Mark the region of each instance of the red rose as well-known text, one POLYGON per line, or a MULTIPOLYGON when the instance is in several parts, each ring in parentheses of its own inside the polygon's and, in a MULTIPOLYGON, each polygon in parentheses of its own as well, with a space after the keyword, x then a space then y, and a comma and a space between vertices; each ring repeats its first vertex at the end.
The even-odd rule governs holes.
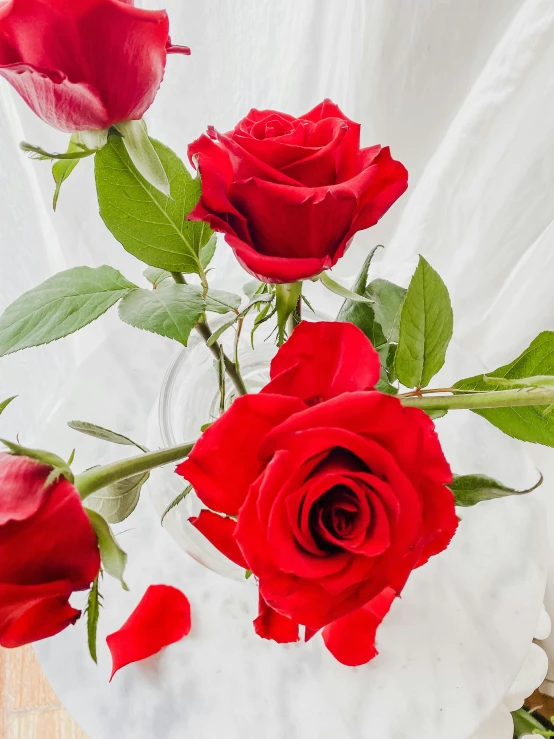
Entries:
POLYGON ((98 574, 100 567, 100 557, 96 536, 76 490, 66 479, 61 479, 45 488, 45 483, 51 470, 49 466, 28 458, 2 453, 0 457, 0 647, 16 647, 54 635, 76 621, 81 612, 69 606, 68 600, 72 592, 87 589, 98 574))
POLYGON ((376 224, 407 187, 407 172, 402 164, 392 159, 388 148, 379 145, 360 150, 360 125, 347 118, 333 102, 326 100, 310 112, 298 118, 271 110, 260 111, 253 109, 231 132, 220 134, 212 129, 189 146, 189 157, 199 168, 202 178, 202 197, 189 218, 208 222, 216 231, 223 232, 243 267, 260 280, 273 283, 288 283, 311 277, 333 266, 344 253, 355 233, 376 224))
POLYGON ((168 19, 165 11, 149 11, 133 7, 133 0, 8 0, 0 4, 0 74, 6 78, 38 116, 54 127, 70 133, 83 130, 103 129, 123 121, 140 119, 153 102, 163 77, 167 52, 176 51, 189 52, 183 47, 172 47, 168 35, 168 19))
POLYGON ((413 570, 447 547, 457 527, 453 496, 447 486, 453 477, 441 449, 432 421, 422 410, 404 407, 397 398, 371 390, 379 378, 379 357, 364 334, 352 324, 338 323, 302 323, 278 352, 271 366, 271 382, 257 395, 242 396, 200 437, 189 458, 177 468, 208 507, 194 523, 218 548, 258 577, 261 600, 256 629, 262 636, 288 642, 298 637, 294 624, 305 624, 307 639, 322 627, 325 643, 338 660, 349 665, 363 664, 375 655, 375 631, 413 570))

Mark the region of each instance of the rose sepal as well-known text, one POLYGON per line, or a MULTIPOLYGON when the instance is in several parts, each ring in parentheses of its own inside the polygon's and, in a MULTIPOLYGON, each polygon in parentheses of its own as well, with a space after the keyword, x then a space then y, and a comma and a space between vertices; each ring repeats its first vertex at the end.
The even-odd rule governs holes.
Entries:
POLYGON ((67 462, 56 454, 44 450, 28 448, 1 438, 0 442, 6 446, 13 455, 27 457, 39 461, 53 468, 45 483, 46 488, 61 477, 63 477, 73 484, 74 480, 74 475, 70 468, 70 464, 73 457, 73 452, 69 462, 67 462))
POLYGON ((302 282, 295 282, 293 283, 281 283, 275 285, 276 304, 278 323, 278 345, 280 346, 285 340, 287 320, 291 317, 294 324, 294 315, 300 299, 302 291, 302 282))
POLYGON ((141 119, 123 122, 113 126, 122 136, 125 147, 133 165, 146 181, 165 195, 170 198, 170 186, 168 178, 161 161, 149 138, 146 125, 141 119))

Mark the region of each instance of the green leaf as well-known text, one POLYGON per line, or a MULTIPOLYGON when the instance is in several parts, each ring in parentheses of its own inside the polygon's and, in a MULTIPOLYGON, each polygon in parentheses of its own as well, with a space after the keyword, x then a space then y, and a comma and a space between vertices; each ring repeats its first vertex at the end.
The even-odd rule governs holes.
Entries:
POLYGON ((121 445, 132 446, 136 447, 145 453, 149 451, 147 448, 135 442, 129 438, 123 435, 100 426, 91 423, 74 420, 67 423, 70 428, 80 433, 109 442, 121 445))
POLYGON ((110 524, 120 523, 132 514, 138 504, 142 487, 148 481, 150 473, 146 472, 117 482, 99 490, 86 498, 86 507, 98 513, 110 524))
POLYGON ((245 317, 252 308, 264 303, 271 303, 275 297, 275 294, 271 293, 267 294, 263 294, 255 295, 254 299, 237 314, 234 315, 215 330, 206 343, 206 347, 211 347, 219 339, 221 335, 236 323, 241 318, 245 317))
POLYGON ((162 514, 160 524, 163 525, 164 520, 167 515, 170 511, 181 503, 192 490, 192 485, 188 485, 167 507, 162 514))
POLYGON ((326 288, 332 292, 342 297, 354 302, 365 303, 365 304, 373 302, 373 301, 361 294, 352 291, 344 287, 330 277, 326 272, 322 272, 319 276, 319 279, 326 288))
POLYGON ((205 311, 205 303, 203 299, 201 290, 196 286, 177 284, 171 284, 155 290, 138 289, 128 294, 121 302, 119 308, 120 318, 125 322, 137 328, 149 331, 177 341, 186 346, 191 331, 205 311))
POLYGON ((399 329, 400 317, 402 305, 406 295, 406 289, 402 287, 383 279, 375 279, 366 288, 365 295, 373 301, 372 307, 376 320, 380 326, 387 342, 396 344, 399 340, 399 329))
POLYGON ((243 291, 247 297, 251 300, 264 289, 265 283, 261 282, 255 279, 251 280, 243 285, 243 291))
POLYGON ((374 247, 366 258, 352 288, 352 292, 353 292, 360 296, 364 296, 368 281, 368 272, 374 256, 378 249, 384 248, 381 244, 374 247))
MULTIPOLYGON (((531 734, 532 734, 544 737, 554 737, 554 732, 550 731, 529 711, 525 707, 511 713, 514 721, 514 736, 518 738, 531 734)), ((554 717, 550 722, 554 721, 554 717)))
POLYGON ((206 346, 209 347, 213 346, 218 340, 222 334, 237 322, 239 316, 234 315, 231 319, 225 322, 215 330, 206 342, 206 346))
POLYGON ((223 314, 227 313, 231 311, 237 312, 240 308, 241 300, 240 296, 232 293, 219 290, 210 289, 206 297, 206 310, 212 312, 223 314))
POLYGON ((352 288, 352 292, 370 299, 371 303, 361 303, 346 299, 339 312, 337 320, 349 322, 359 327, 366 335, 378 350, 382 345, 398 341, 398 326, 400 306, 407 290, 385 280, 377 279, 368 284, 368 271, 375 252, 379 247, 375 247, 366 260, 352 288))
POLYGON ((386 367, 385 367, 388 378, 391 383, 397 382, 397 378, 395 366, 395 360, 397 348, 397 344, 390 344, 389 349, 386 360, 386 367))
POLYGON ((382 393, 390 395, 398 395, 398 388, 392 385, 382 373, 381 376, 375 387, 375 389, 382 393))
POLYGON ((245 317, 249 313, 251 309, 257 306, 259 307, 263 304, 270 303, 275 299, 276 295, 275 293, 265 293, 263 294, 255 295, 251 302, 248 303, 245 307, 241 309, 239 313, 239 317, 245 317))
MULTIPOLYGON (((506 386, 501 383, 503 379, 510 380, 529 379, 539 377, 554 377, 554 332, 546 331, 539 335, 521 355, 512 362, 488 373, 488 380, 484 382, 483 375, 479 375, 459 381, 453 386, 457 389, 467 391, 484 391, 505 390, 506 386), (501 379, 491 386, 492 376, 501 379)), ((473 411, 485 418, 492 424, 510 436, 522 440, 541 444, 547 446, 554 446, 554 418, 544 413, 547 406, 519 406, 493 409, 481 409, 473 411)))
POLYGON ((124 589, 129 590, 123 578, 127 560, 127 555, 120 547, 110 527, 103 517, 93 510, 84 508, 90 520, 98 539, 98 545, 103 566, 106 572, 116 579, 120 581, 124 589))
POLYGON ((217 244, 217 236, 214 232, 207 242, 200 250, 200 261, 204 270, 208 267, 215 253, 217 244))
POLYGON ((100 573, 94 581, 90 590, 85 611, 87 618, 87 632, 89 652, 91 657, 96 664, 97 662, 97 630, 100 612, 102 596, 99 591, 99 583, 100 573))
POLYGON ((2 413, 8 406, 17 396, 13 396, 8 398, 0 403, 0 416, 2 413))
MULTIPOLYGON (((53 198, 53 209, 55 212, 57 205, 61 188, 61 187, 65 181, 71 174, 78 164, 80 160, 76 157, 75 159, 59 160, 52 165, 52 172, 56 186, 53 198)), ((83 150, 72 140, 70 140, 67 153, 81 152, 83 150)))
POLYGON ((9 306, 0 317, 0 356, 30 347, 42 345, 69 335, 82 328, 100 316, 121 299, 135 289, 135 285, 127 280, 116 270, 108 266, 102 266, 97 268, 78 267, 56 274, 35 288, 25 293, 9 306))
POLYGON ((171 273, 166 270, 161 269, 152 267, 149 267, 144 270, 143 274, 152 285, 155 289, 159 284, 167 279, 171 278, 171 273))
POLYGON ((123 137, 123 142, 131 161, 138 172, 144 180, 168 197, 170 196, 170 187, 167 175, 159 156, 148 135, 146 125, 143 120, 129 120, 118 124, 114 127, 123 137))
POLYGON ((379 381, 376 386, 376 389, 381 392, 392 395, 398 394, 398 389, 392 385, 392 381, 389 377, 387 366, 390 360, 389 357, 392 352, 393 356, 397 345, 386 344, 386 343, 376 348, 379 355, 381 368, 379 381))
POLYGON ((482 501, 505 497, 511 495, 521 495, 531 492, 541 485, 543 481, 542 475, 537 483, 529 489, 520 491, 508 487, 488 476, 476 474, 468 475, 455 475, 452 484, 449 486, 454 494, 456 505, 465 507, 474 505, 479 502, 482 501))
POLYGON ((383 345, 386 345, 386 338, 380 325, 376 320, 373 305, 360 303, 348 300, 343 303, 336 320, 352 323, 362 330, 365 335, 369 338, 374 347, 378 348, 383 345))
POLYGON ((399 339, 395 363, 396 373, 401 383, 407 387, 425 387, 444 364, 446 352, 453 330, 453 313, 447 288, 437 273, 421 255, 419 263, 406 294, 400 314, 399 339))
POLYGON ((95 160, 96 182, 100 213, 107 227, 128 252, 149 265, 170 271, 197 273, 201 272, 200 251, 209 241, 212 231, 206 223, 186 221, 187 217, 199 200, 201 189, 200 178, 193 179, 181 160, 168 148, 153 139, 152 142, 170 182, 171 194, 170 199, 143 179, 132 164, 121 138, 117 136, 111 136, 106 147, 97 153, 95 160))

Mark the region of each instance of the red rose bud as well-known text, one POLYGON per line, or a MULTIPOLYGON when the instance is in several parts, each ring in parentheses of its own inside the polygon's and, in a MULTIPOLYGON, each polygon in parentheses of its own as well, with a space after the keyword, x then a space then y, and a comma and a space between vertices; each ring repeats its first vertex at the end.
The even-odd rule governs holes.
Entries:
POLYGON ((242 266, 260 280, 273 283, 289 283, 312 277, 330 268, 342 257, 355 233, 375 225, 407 188, 407 171, 401 163, 392 159, 388 148, 379 145, 360 150, 360 125, 347 118, 333 102, 326 100, 300 118, 270 110, 253 110, 229 133, 219 134, 212 129, 189 146, 189 158, 199 168, 202 178, 202 197, 189 218, 208 222, 214 230, 223 232, 242 266))
POLYGON ((84 130, 99 130, 124 121, 141 119, 153 101, 163 78, 167 53, 189 53, 188 48, 172 46, 168 34, 169 23, 166 12, 136 9, 131 0, 8 0, 0 5, 0 74, 5 77, 37 115, 53 127, 71 133, 84 130))
POLYGON ((61 478, 45 487, 52 468, 33 459, 2 453, 0 457, 0 647, 16 647, 55 635, 77 620, 81 612, 69 606, 68 600, 73 592, 87 589, 98 574, 100 567, 100 558, 97 539, 76 489, 67 479, 61 478))
POLYGON ((262 605, 256 624, 257 634, 280 641, 293 640, 297 632, 279 615, 306 627, 307 638, 323 628, 323 641, 338 660, 347 665, 363 664, 376 655, 375 632, 414 569, 447 547, 458 526, 453 497, 448 485, 453 477, 443 454, 431 419, 420 409, 404 407, 397 398, 372 390, 379 377, 379 357, 362 331, 349 323, 301 323, 272 360, 269 384, 257 395, 238 397, 227 412, 204 432, 189 456, 176 470, 191 483, 206 507, 230 517, 219 523, 198 527, 224 554, 235 551, 229 541, 231 529, 245 566, 258 578, 262 605), (321 346, 330 348, 323 362, 321 358, 321 346))

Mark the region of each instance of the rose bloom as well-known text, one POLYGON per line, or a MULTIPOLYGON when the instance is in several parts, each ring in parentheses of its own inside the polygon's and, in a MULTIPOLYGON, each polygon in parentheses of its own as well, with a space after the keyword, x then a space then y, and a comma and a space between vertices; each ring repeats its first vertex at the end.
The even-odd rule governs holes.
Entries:
POLYGON ((175 51, 190 53, 185 47, 172 47, 168 34, 168 19, 165 11, 152 11, 135 8, 131 0, 5 0, 0 5, 0 75, 5 77, 37 115, 53 127, 71 133, 84 130, 100 130, 124 121, 140 119, 153 102, 163 77, 167 53, 175 51))
POLYGON ((80 612, 69 605, 68 600, 73 592, 87 589, 98 574, 100 567, 100 558, 96 534, 82 505, 78 492, 70 482, 63 478, 45 487, 51 467, 29 458, 2 453, 0 457, 0 647, 16 647, 55 635, 78 619, 80 612))
POLYGON ((223 233, 244 268, 263 282, 286 283, 309 278, 333 266, 344 253, 356 232, 374 226, 407 188, 407 171, 401 163, 392 159, 388 147, 374 146, 360 150, 360 125, 347 118, 333 102, 326 100, 300 118, 270 110, 253 110, 229 133, 221 134, 212 129, 189 146, 189 157, 199 168, 202 179, 202 197, 189 218, 208 222, 212 228, 223 233))
POLYGON ((365 335, 353 324, 339 323, 300 323, 271 363, 271 381, 259 394, 242 396, 202 435, 188 458, 176 470, 192 484, 207 509, 191 522, 221 551, 238 564, 253 572, 259 581, 260 613, 255 623, 257 634, 282 642, 298 640, 298 625, 304 625, 307 639, 321 628, 326 647, 345 665, 360 665, 375 657, 375 632, 413 570, 447 547, 457 527, 454 499, 448 486, 453 476, 442 452, 432 420, 420 409, 404 407, 397 398, 372 390, 380 375, 379 356, 365 335))

